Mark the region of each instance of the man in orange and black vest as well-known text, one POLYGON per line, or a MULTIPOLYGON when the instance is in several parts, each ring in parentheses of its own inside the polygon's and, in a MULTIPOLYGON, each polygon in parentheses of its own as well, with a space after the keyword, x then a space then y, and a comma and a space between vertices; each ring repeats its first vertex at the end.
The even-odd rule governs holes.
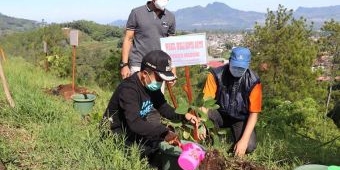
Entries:
POLYGON ((262 103, 262 86, 259 78, 249 67, 251 57, 251 53, 249 49, 242 47, 237 47, 232 49, 231 55, 228 64, 215 68, 210 70, 203 90, 204 98, 214 98, 220 107, 218 110, 206 110, 210 119, 214 122, 216 128, 223 128, 227 127, 231 128, 232 135, 234 143, 232 148, 235 156, 242 156, 255 150, 256 146, 256 141, 255 126, 257 122, 258 115, 261 111, 262 103))

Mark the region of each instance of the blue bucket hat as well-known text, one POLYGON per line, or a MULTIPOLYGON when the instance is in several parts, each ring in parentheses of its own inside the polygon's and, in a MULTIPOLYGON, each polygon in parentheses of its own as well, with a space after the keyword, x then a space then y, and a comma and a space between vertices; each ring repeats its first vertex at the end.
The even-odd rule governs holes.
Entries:
POLYGON ((230 70, 231 74, 235 77, 241 77, 243 74, 249 67, 250 62, 251 58, 251 53, 249 49, 244 47, 235 47, 237 48, 233 48, 230 57, 229 62, 230 70))

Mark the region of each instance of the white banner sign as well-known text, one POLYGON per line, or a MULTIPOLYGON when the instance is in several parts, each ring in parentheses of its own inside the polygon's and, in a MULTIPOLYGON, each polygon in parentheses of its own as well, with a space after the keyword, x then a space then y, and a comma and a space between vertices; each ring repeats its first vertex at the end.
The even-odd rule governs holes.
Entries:
POLYGON ((71 30, 70 33, 70 45, 74 46, 78 46, 78 30, 71 30))
POLYGON ((206 35, 207 34, 204 33, 200 34, 193 34, 177 36, 173 36, 160 39, 161 45, 161 50, 165 51, 168 55, 169 54, 172 59, 172 66, 175 67, 194 65, 202 64, 206 64, 207 62, 207 52, 206 39, 206 35))

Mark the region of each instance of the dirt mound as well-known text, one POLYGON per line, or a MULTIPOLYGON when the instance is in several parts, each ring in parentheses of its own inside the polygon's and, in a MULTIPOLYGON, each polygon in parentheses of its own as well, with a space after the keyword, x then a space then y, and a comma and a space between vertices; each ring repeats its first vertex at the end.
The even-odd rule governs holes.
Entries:
POLYGON ((247 161, 233 158, 226 158, 222 155, 220 153, 218 150, 214 149, 215 150, 207 151, 205 158, 202 162, 199 168, 199 170, 265 170, 265 167, 256 164, 252 162, 247 161))
POLYGON ((50 89, 46 89, 45 92, 52 95, 58 95, 62 96, 67 100, 71 99, 71 97, 74 93, 89 94, 95 94, 95 92, 93 91, 89 91, 87 88, 83 87, 75 87, 75 92, 73 92, 72 85, 73 84, 66 84, 64 85, 62 84, 50 89))

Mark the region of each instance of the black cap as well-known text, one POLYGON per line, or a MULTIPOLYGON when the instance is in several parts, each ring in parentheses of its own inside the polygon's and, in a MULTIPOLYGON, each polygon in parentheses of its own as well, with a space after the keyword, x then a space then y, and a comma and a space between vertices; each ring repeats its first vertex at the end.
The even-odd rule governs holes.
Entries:
POLYGON ((172 72, 171 61, 171 57, 166 53, 161 50, 154 50, 145 55, 142 60, 142 68, 148 67, 149 68, 155 72, 165 81, 171 81, 176 79, 176 78, 172 72))

